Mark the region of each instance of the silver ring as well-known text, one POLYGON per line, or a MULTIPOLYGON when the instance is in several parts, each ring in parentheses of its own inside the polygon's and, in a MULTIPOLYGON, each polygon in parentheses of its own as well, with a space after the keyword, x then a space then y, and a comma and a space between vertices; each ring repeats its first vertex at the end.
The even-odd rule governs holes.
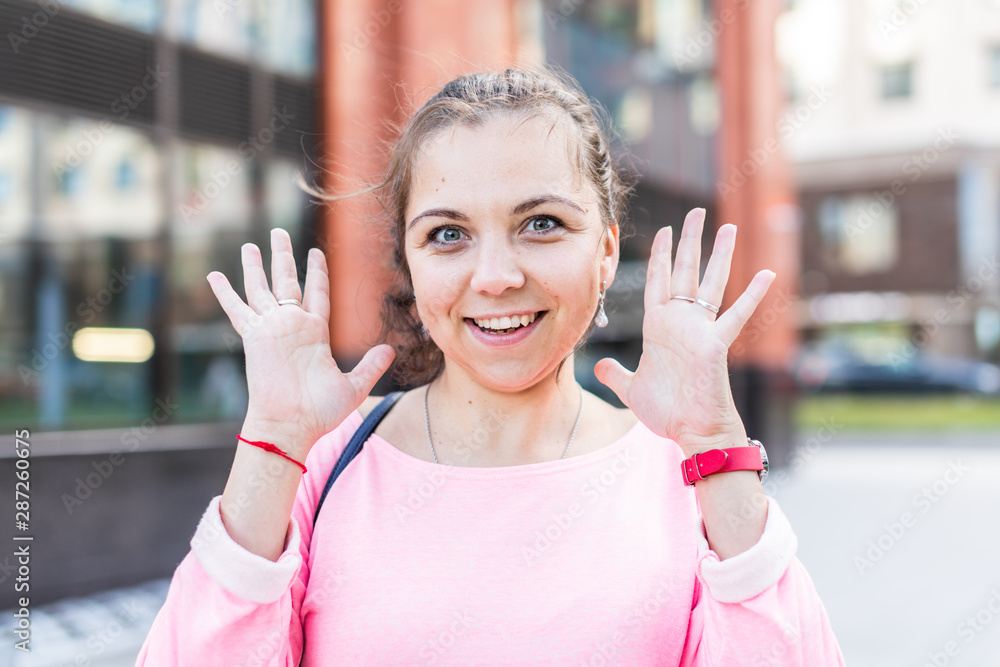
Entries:
POLYGON ((699 305, 704 307, 717 314, 719 312, 719 308, 708 302, 700 298, 694 298, 687 296, 674 296, 670 299, 682 299, 699 305))
POLYGON ((300 301, 296 299, 285 299, 277 301, 278 305, 288 305, 293 304, 298 306, 302 305, 300 301))

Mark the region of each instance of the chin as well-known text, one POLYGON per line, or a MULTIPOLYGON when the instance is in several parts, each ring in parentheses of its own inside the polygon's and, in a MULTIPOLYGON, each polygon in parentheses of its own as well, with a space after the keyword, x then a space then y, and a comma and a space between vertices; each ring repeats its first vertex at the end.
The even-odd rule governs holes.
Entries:
POLYGON ((546 377, 554 372, 558 364, 530 367, 520 362, 512 361, 508 363, 500 362, 486 366, 482 364, 457 364, 468 377, 484 387, 492 390, 509 393, 516 393, 530 388, 546 377))

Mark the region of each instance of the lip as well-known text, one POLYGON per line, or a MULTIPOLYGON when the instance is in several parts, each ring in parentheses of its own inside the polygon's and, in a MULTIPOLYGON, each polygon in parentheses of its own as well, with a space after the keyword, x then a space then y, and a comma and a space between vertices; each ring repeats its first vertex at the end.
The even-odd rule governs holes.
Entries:
POLYGON ((548 311, 531 311, 539 313, 534 321, 525 326, 518 327, 514 332, 507 334, 488 334, 481 330, 471 317, 465 319, 467 325, 470 329, 473 336, 484 344, 495 347, 503 347, 517 344, 530 336, 537 324, 544 319, 548 311))
POLYGON ((473 316, 466 319, 498 319, 504 317, 519 317, 522 315, 527 315, 529 316, 536 313, 545 312, 543 311, 523 311, 519 312, 511 312, 495 314, 489 314, 473 316))

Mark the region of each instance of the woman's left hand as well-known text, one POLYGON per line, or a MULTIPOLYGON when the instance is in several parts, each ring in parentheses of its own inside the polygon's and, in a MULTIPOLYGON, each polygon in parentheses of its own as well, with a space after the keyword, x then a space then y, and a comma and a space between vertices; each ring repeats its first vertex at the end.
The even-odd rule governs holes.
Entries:
POLYGON ((728 223, 719 228, 703 281, 699 287, 700 250, 705 214, 705 209, 692 209, 685 218, 677 251, 676 266, 671 275, 672 231, 670 227, 661 228, 653 241, 644 294, 643 348, 636 372, 630 372, 612 358, 601 359, 595 367, 595 375, 617 395, 653 433, 676 441, 687 456, 710 449, 746 445, 746 432, 735 407, 729 380, 727 356, 729 348, 761 301, 776 274, 765 269, 756 274, 743 294, 721 315, 693 302, 671 298, 678 295, 696 297, 719 307, 727 283, 735 244, 736 226, 728 223))

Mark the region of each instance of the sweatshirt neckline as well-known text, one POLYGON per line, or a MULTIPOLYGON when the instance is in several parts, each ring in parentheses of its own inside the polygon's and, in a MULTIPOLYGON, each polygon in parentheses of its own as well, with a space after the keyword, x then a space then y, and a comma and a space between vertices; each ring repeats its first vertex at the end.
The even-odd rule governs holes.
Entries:
MULTIPOLYGON (((407 467, 427 473, 441 472, 453 477, 472 479, 526 477, 564 472, 588 466, 615 457, 629 446, 636 443, 636 435, 644 426, 641 421, 637 421, 630 429, 613 442, 597 450, 563 459, 509 466, 474 467, 443 464, 421 459, 404 452, 377 434, 372 433, 366 444, 373 445, 373 452, 384 455, 407 467)), ((360 412, 355 413, 360 419, 360 412)))

